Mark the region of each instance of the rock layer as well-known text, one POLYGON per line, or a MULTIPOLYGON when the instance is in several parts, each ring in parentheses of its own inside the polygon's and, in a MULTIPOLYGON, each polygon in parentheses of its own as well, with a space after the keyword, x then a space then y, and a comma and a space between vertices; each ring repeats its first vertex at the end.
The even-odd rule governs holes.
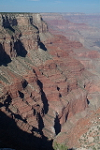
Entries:
MULTIPOLYGON (((80 63, 80 61, 75 59, 74 50, 84 49, 80 42, 73 42, 67 39, 61 35, 57 36, 51 35, 48 31, 47 24, 43 20, 39 14, 1 14, 0 19, 0 84, 0 117, 2 118, 0 124, 0 139, 5 141, 5 137, 3 136, 3 132, 8 135, 11 145, 12 140, 16 146, 15 142, 17 142, 20 148, 24 147, 32 149, 34 147, 37 149, 42 148, 43 150, 44 147, 48 149, 48 143, 50 143, 59 133, 64 131, 64 127, 67 122, 72 118, 79 113, 84 112, 88 108, 89 94, 90 89, 93 82, 90 76, 93 76, 93 74, 86 70, 83 64, 80 63), (20 147, 21 142, 22 147, 20 147), (4 121, 7 120, 7 123, 4 121), (15 140, 17 137, 17 141, 15 140)), ((95 83, 95 76, 94 81, 95 83)))
MULTIPOLYGON (((64 35, 68 38, 67 40, 66 40, 62 37, 63 41, 66 41, 68 41, 67 44, 66 49, 63 45, 63 49, 65 49, 69 56, 73 57, 75 59, 79 60, 83 65, 84 66, 82 70, 84 70, 82 74, 80 74, 76 83, 81 87, 81 91, 83 88, 83 97, 86 96, 87 98, 88 107, 84 111, 80 111, 80 113, 76 113, 77 114, 73 116, 74 107, 78 104, 80 104, 79 100, 74 106, 74 102, 78 99, 75 98, 80 95, 79 88, 75 89, 68 94, 72 101, 73 94, 74 96, 74 101, 70 108, 69 109, 70 104, 68 102, 68 104, 64 111, 63 116, 61 120, 62 124, 61 132, 55 137, 53 144, 58 143, 58 145, 63 143, 67 146, 73 149, 79 147, 81 147, 78 149, 99 149, 99 144, 100 146, 98 135, 99 137, 99 122, 97 118, 98 114, 97 112, 100 106, 100 102, 99 98, 100 94, 99 89, 100 91, 99 82, 100 84, 99 73, 100 73, 99 66, 99 46, 98 48, 98 52, 97 49, 92 42, 96 44, 97 43, 93 42, 100 38, 99 37, 99 25, 98 27, 99 20, 98 19, 99 15, 95 15, 75 14, 71 14, 63 13, 65 14, 46 13, 42 13, 43 17, 48 23, 49 27, 49 31, 58 35, 64 35), (87 49, 85 48, 78 42, 76 42, 78 47, 75 48, 74 42, 72 42, 73 47, 69 41, 68 39, 72 39, 73 40, 79 40, 85 46, 91 49, 87 49), (91 128, 93 128, 93 137, 91 134, 90 136, 91 128), (97 23, 93 20, 98 20, 97 23), (85 39, 83 38, 87 36, 89 36, 85 39), (88 20, 85 23, 84 20, 88 20), (96 27, 93 27, 95 23, 96 27), (83 36, 81 38, 81 32, 83 36), (65 110, 67 112, 67 116, 65 112, 65 110), (65 121, 66 119, 64 118, 69 118, 65 121), (88 70, 87 73, 85 70, 88 70), (91 37, 90 35, 91 32, 91 37), (97 35, 96 37, 94 36, 97 35), (69 112, 70 109, 70 114, 69 112)), ((72 70, 75 66, 75 70, 73 69, 76 74, 78 65, 74 65, 74 67, 73 68, 73 63, 70 62, 70 66, 72 70)), ((55 46, 51 45, 53 49, 60 49, 55 46)), ((65 56, 65 50, 62 55, 65 56)), ((80 110, 81 106, 82 105, 78 105, 80 110)), ((68 66, 68 62, 65 64, 68 66)), ((52 54, 55 55, 54 51, 52 54)), ((60 57, 58 54, 57 52, 57 56, 60 57)), ((83 99, 81 95, 81 100, 83 99)), ((78 112, 78 106, 77 108, 77 112, 78 112)), ((59 46, 58 42, 57 45, 59 46)), ((73 62, 76 64, 78 63, 73 62)), ((68 96, 65 97, 68 98, 68 96)), ((68 71, 67 74, 68 76, 68 71)))

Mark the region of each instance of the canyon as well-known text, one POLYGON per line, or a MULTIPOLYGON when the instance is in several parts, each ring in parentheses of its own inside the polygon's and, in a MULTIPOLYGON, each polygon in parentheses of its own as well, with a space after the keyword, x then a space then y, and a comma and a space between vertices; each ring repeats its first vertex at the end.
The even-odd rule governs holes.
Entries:
MULTIPOLYGON (((100 76, 99 78, 100 71, 99 69, 100 55, 98 43, 99 43, 99 35, 95 41, 94 40, 95 36, 99 33, 99 27, 95 25, 96 31, 94 31, 94 26, 92 27, 84 23, 80 23, 78 18, 77 23, 71 22, 74 18, 79 16, 64 14, 54 14, 42 13, 41 15, 37 13, 1 13, 0 16, 0 147, 8 147, 16 149, 32 149, 36 150, 40 149, 51 150, 55 148, 55 143, 63 144, 68 147, 69 150, 74 149, 80 150, 83 149, 94 149, 92 148, 100 149, 100 76), (91 41, 90 37, 86 40, 89 31, 92 35, 92 31, 97 33, 91 41), (97 45, 91 47, 91 45, 87 44, 89 40, 97 45), (85 36, 82 35, 83 32, 85 36)), ((82 20, 86 21, 83 16, 82 20)))

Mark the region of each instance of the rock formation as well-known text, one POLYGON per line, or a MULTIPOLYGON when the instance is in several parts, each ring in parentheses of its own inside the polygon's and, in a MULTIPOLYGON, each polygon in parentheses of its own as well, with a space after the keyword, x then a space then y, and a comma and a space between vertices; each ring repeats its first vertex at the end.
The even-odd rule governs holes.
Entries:
MULTIPOLYGON (((97 86, 94 81, 98 81, 96 76, 91 72, 85 69, 84 65, 79 60, 75 59, 77 55, 75 54, 75 50, 85 49, 80 42, 73 42, 61 35, 56 36, 49 33, 47 24, 43 20, 40 14, 19 14, 15 13, 11 14, 5 14, 0 14, 0 137, 1 143, 5 143, 8 147, 9 145, 13 148, 30 149, 52 149, 52 140, 61 139, 59 133, 67 132, 67 128, 70 133, 73 129, 73 122, 69 129, 69 123, 73 117, 77 126, 77 120, 78 120, 80 124, 80 119, 88 114, 86 110, 88 110, 90 100, 93 102, 94 87, 96 87, 94 92, 99 92, 99 83, 97 86), (81 114, 78 119, 75 116, 79 114, 81 114)), ((72 146, 69 141, 65 143, 70 147, 79 146, 76 142, 76 145, 75 145, 72 138, 72 146)), ((92 57, 92 54, 88 54, 88 56, 92 57)), ((67 138, 71 139, 70 136, 67 138)))
MULTIPOLYGON (((99 56, 100 54, 96 47, 92 46, 93 47, 90 46, 93 39, 93 41, 94 42, 97 38, 96 39, 94 35, 98 35, 97 36, 99 39, 99 36, 97 33, 97 29, 99 34, 99 25, 98 27, 99 20, 95 23, 95 27, 93 27, 94 21, 92 20, 96 20, 98 18, 98 14, 97 16, 93 15, 77 14, 53 14, 47 13, 43 14, 42 14, 44 19, 48 22, 49 27, 49 31, 53 33, 54 34, 60 35, 64 35, 67 37, 67 41, 72 37, 76 37, 71 39, 74 40, 80 40, 81 43, 87 47, 86 43, 83 43, 83 41, 79 39, 81 39, 81 33, 84 32, 84 36, 82 37, 88 36, 87 40, 89 49, 85 48, 81 44, 77 43, 77 44, 79 46, 75 48, 75 45, 73 48, 68 46, 70 42, 67 42, 66 48, 63 47, 69 55, 75 59, 79 60, 82 64, 83 64, 85 72, 87 69, 87 74, 86 72, 82 74, 83 75, 78 77, 78 85, 82 88, 86 90, 87 100, 88 106, 85 110, 78 113, 70 118, 62 125, 61 129, 61 133, 58 134, 54 140, 53 145, 55 145, 55 143, 61 144, 63 143, 67 146, 71 148, 75 148, 80 147, 79 149, 85 149, 83 150, 90 149, 99 149, 99 144, 100 146, 99 139, 99 123, 98 114, 100 106, 100 102, 99 98, 100 94, 99 89, 100 91, 99 82, 100 84, 99 73, 100 73, 99 68, 99 56), (91 33, 95 32, 93 36, 88 35, 88 33, 91 29, 91 33), (86 26, 86 22, 84 22, 84 20, 88 20, 87 21, 88 26, 86 26), (91 38, 92 40, 88 42, 89 38, 91 38), (80 33, 80 35, 77 34, 80 33), (89 133, 92 132, 92 134, 89 133)), ((75 99, 75 95, 79 96, 79 93, 77 89, 74 94, 73 93, 75 99)), ((77 42, 73 41, 72 45, 76 44, 76 43, 77 42)), ((74 107, 72 107, 72 110, 74 110, 74 107)))
POLYGON ((65 36, 69 39, 73 41, 80 41, 83 45, 85 47, 92 50, 100 50, 100 19, 100 14, 90 14, 72 13, 42 13, 43 19, 48 23, 49 31, 54 33, 57 34, 61 34, 65 36))

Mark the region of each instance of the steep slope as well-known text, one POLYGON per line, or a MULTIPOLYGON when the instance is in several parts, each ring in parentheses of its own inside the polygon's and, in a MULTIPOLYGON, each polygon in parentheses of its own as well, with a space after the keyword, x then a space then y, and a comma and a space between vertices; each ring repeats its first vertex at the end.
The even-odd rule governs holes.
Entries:
MULTIPOLYGON (((96 48, 92 51, 93 47, 91 48, 91 44, 89 43, 87 38, 88 45, 91 49, 87 49, 85 48, 78 42, 73 41, 72 43, 67 39, 62 38, 66 43, 67 45, 65 49, 64 46, 64 42, 62 42, 63 44, 63 48, 69 55, 70 56, 80 61, 88 72, 87 74, 86 72, 82 74, 83 78, 80 75, 78 78, 78 84, 79 84, 81 88, 85 89, 87 93, 87 100, 88 106, 85 110, 78 113, 72 117, 67 120, 62 126, 61 128, 61 132, 58 134, 54 140, 53 144, 54 148, 57 142, 58 146, 63 143, 65 145, 71 148, 75 148, 80 147, 79 150, 84 149, 84 150, 88 149, 90 150, 94 149, 98 149, 100 148, 99 131, 99 119, 100 99, 100 78, 99 61, 100 53, 98 48, 98 52, 96 48)), ((46 14, 42 14, 44 19, 48 22, 49 27, 49 31, 58 35, 66 35, 70 40, 70 37, 76 37, 71 39, 79 41, 78 36, 81 39, 79 35, 77 35, 78 31, 77 30, 81 32, 85 32, 87 36, 88 32, 93 31, 95 34, 97 31, 97 26, 95 29, 95 26, 90 28, 89 26, 89 22, 93 22, 90 24, 94 23, 93 19, 97 20, 98 15, 93 15, 77 14, 58 14, 44 13, 46 14), (87 18, 91 17, 88 21, 88 25, 87 27, 86 23, 83 18, 87 19, 87 18)), ((73 93, 74 97, 79 94, 78 90, 73 93)), ((91 38, 94 42, 97 38, 91 35, 91 38)), ((79 107, 80 108, 79 102, 77 103, 79 107)), ((74 110, 74 107, 72 107, 72 110, 74 110)), ((58 42, 56 45, 59 46, 58 42)), ((84 44, 82 41, 80 42, 84 44)), ((96 26, 96 21, 95 24, 96 26)), ((71 95, 70 96, 72 99, 71 95)))
MULTIPOLYGON (((60 35, 56 36, 49 34, 47 24, 43 20, 39 14, 5 14, 0 14, 0 119, 0 140, 15 148, 15 147, 23 149, 52 149, 52 141, 58 134, 64 130, 64 126, 71 118, 80 113, 85 111, 88 107, 89 101, 89 94, 92 93, 90 89, 93 83, 97 80, 96 76, 95 76, 84 68, 84 66, 79 61, 75 59, 74 51, 72 50, 79 49, 84 49, 80 42, 73 42, 60 35), (7 143, 8 138, 9 142, 7 143)), ((71 145, 67 143, 69 147, 73 147, 74 144, 71 145)), ((97 88, 96 92, 99 92, 99 88, 97 88)))
POLYGON ((42 13, 43 19, 48 23, 49 29, 52 32, 56 34, 61 34, 65 36, 69 39, 73 41, 80 41, 83 45, 85 47, 92 50, 100 50, 100 18, 100 14, 91 14, 73 13, 42 13))

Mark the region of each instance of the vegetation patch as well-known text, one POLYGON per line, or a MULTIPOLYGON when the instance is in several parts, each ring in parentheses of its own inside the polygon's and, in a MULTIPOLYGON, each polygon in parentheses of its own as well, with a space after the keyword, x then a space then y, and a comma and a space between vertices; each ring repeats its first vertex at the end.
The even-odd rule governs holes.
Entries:
POLYGON ((10 83, 8 81, 4 76, 0 75, 0 80, 1 80, 6 83, 10 83))
POLYGON ((68 150, 68 148, 64 143, 60 144, 56 142, 54 142, 53 146, 54 150, 68 150))

